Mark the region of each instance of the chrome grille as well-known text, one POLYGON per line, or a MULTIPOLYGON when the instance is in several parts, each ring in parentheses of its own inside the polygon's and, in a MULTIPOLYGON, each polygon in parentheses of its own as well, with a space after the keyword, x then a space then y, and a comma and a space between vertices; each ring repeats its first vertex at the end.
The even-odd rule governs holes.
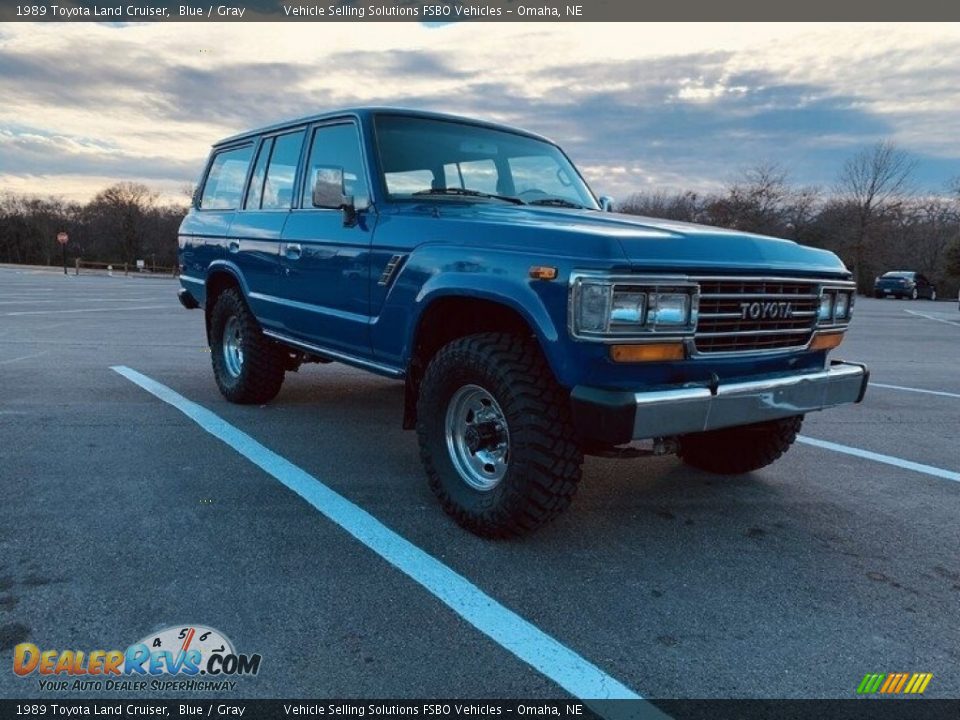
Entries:
POLYGON ((698 352, 707 353, 743 352, 804 347, 810 340, 816 321, 819 304, 820 284, 812 281, 725 278, 700 280, 699 308, 695 344, 698 352), (756 317, 750 317, 750 310, 757 307, 754 303, 760 303, 761 313, 756 317))

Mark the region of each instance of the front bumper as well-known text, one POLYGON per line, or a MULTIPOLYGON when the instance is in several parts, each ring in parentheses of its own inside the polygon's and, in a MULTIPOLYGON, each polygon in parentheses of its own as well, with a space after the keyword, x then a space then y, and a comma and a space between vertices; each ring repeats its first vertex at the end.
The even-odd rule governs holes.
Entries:
POLYGON ((578 386, 572 390, 571 399, 574 424, 584 440, 616 445, 642 439, 673 436, 757 423, 798 415, 844 404, 861 402, 866 390, 870 371, 863 365, 834 360, 828 368, 817 372, 705 386, 701 385, 639 392, 614 391, 578 386))

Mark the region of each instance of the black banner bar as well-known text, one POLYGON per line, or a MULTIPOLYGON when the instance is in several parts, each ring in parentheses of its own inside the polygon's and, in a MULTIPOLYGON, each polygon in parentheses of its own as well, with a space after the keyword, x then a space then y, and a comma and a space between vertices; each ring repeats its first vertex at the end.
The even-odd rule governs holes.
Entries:
POLYGON ((351 717, 369 720, 396 720, 400 718, 415 718, 419 720, 505 720, 543 718, 566 720, 662 720, 666 717, 679 720, 807 720, 814 718, 837 720, 937 720, 960 717, 960 700, 864 698, 845 700, 680 700, 626 701, 528 700, 286 700, 188 699, 166 700, 130 699, 70 699, 0 700, 0 719, 97 717, 102 718, 245 718, 249 720, 344 720, 351 717))
POLYGON ((253 21, 288 22, 536 22, 725 21, 741 22, 764 21, 960 21, 960 4, 933 0, 916 0, 910 3, 895 3, 890 0, 878 0, 869 4, 863 0, 812 0, 802 3, 775 3, 768 0, 729 0, 719 3, 708 0, 683 0, 679 2, 640 2, 636 0, 218 0, 178 0, 174 2, 138 0, 0 0, 0 22, 249 22, 253 21))

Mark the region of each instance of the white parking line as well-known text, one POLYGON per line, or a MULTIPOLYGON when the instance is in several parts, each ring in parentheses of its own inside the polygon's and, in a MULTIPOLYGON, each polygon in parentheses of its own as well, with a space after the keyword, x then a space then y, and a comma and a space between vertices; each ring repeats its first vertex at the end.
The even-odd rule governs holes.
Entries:
POLYGON ((797 436, 797 442, 886 464, 944 479, 960 482, 960 473, 945 469, 874 452, 805 436, 797 436))
POLYGON ((924 389, 878 383, 872 381, 869 383, 870 387, 875 387, 918 393, 947 397, 956 398, 960 399, 960 394, 941 391, 936 391, 924 389))
POLYGON ((40 352, 26 355, 5 360, 0 360, 0 365, 3 365, 25 360, 35 358, 46 354, 50 352, 49 350, 45 350, 40 352))
POLYGON ((38 315, 52 314, 56 315, 72 313, 110 312, 121 311, 140 310, 163 309, 170 309, 171 305, 166 305, 141 306, 127 307, 94 308, 88 309, 67 309, 53 310, 31 311, 22 311, 1 313, 4 316, 15 316, 38 315))
POLYGON ((960 327, 960 322, 945 319, 933 316, 926 313, 907 309, 904 311, 913 315, 922 317, 928 319, 943 323, 960 327))
MULTIPOLYGON (((184 414, 203 429, 233 449, 300 496, 329 519, 431 593, 474 627, 520 659, 580 699, 643 699, 638 694, 558 641, 501 604, 458 573, 393 531, 367 512, 331 489, 315 477, 258 442, 211 411, 187 399, 166 386, 126 366, 113 366, 113 370, 184 414)), ((668 717, 652 706, 645 704, 638 716, 656 718, 668 717)))
POLYGON ((53 304, 57 303, 61 304, 78 302, 89 303, 100 303, 109 302, 113 303, 144 302, 156 301, 156 298, 106 298, 84 297, 75 295, 68 298, 48 299, 34 299, 6 300, 0 299, 0 305, 22 305, 45 304, 53 304))

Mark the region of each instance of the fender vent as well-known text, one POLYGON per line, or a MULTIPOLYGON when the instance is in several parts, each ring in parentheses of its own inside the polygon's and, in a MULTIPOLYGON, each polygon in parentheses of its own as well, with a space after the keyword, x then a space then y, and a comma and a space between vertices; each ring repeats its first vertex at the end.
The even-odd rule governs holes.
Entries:
POLYGON ((378 281, 378 286, 387 286, 391 281, 401 265, 405 255, 401 254, 394 254, 385 267, 378 281))

